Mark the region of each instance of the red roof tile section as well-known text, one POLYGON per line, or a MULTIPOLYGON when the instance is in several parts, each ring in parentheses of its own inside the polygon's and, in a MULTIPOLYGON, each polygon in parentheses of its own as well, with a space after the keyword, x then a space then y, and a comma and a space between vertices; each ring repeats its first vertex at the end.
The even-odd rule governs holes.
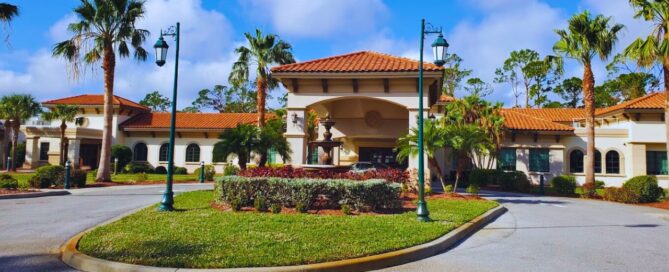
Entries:
POLYGON ((504 125, 507 129, 516 130, 544 131, 572 131, 575 129, 569 126, 544 119, 531 116, 517 111, 512 109, 503 109, 501 113, 504 118, 504 125))
MULTIPOLYGON (((287 72, 310 73, 324 72, 329 73, 371 72, 411 72, 418 71, 418 61, 406 58, 398 57, 370 51, 362 51, 347 54, 297 63, 290 64, 274 67, 270 70, 273 72, 287 72)), ((424 62, 423 66, 425 71, 442 71, 444 67, 440 67, 428 62, 424 62)))
POLYGON ((621 110, 638 109, 664 109, 665 100, 666 96, 666 92, 655 92, 642 97, 638 98, 610 107, 599 110, 595 113, 598 115, 603 115, 621 110))
MULTIPOLYGON (((233 128, 241 123, 246 124, 257 123, 257 113, 190 113, 178 112, 176 118, 176 129, 222 129, 233 128)), ((146 113, 135 116, 121 124, 120 128, 141 129, 158 129, 169 128, 170 124, 170 113, 158 112, 153 113, 146 113)))
POLYGON ((585 118, 585 110, 581 108, 544 108, 540 109, 530 108, 512 108, 508 109, 505 109, 505 111, 511 111, 531 116, 538 118, 544 119, 555 122, 570 122, 581 119, 585 118))
MULTIPOLYGON (((48 105, 66 104, 73 105, 104 105, 104 96, 101 94, 85 94, 81 95, 75 96, 52 100, 46 101, 41 104, 48 105)), ((122 97, 115 95, 112 103, 121 107, 124 107, 136 109, 144 111, 148 111, 151 110, 147 107, 122 97)))

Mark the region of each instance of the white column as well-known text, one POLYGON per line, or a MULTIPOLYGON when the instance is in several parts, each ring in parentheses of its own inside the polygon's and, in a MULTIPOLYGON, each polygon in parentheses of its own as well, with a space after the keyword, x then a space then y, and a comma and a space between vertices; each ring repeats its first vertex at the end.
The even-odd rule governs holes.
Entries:
POLYGON ((79 139, 70 139, 68 145, 67 159, 71 162, 71 165, 78 167, 80 166, 79 162, 80 156, 81 140, 79 139))
POLYGON ((287 108, 287 130, 285 135, 292 151, 290 164, 296 167, 298 167, 306 163, 306 153, 307 149, 306 145, 307 137, 306 131, 307 125, 306 112, 306 108, 287 108))
MULTIPOLYGON (((26 140, 26 148, 24 166, 22 167, 32 169, 37 167, 38 166, 39 158, 39 137, 27 137, 26 140)), ((16 167, 20 167, 22 166, 18 166, 16 167)))

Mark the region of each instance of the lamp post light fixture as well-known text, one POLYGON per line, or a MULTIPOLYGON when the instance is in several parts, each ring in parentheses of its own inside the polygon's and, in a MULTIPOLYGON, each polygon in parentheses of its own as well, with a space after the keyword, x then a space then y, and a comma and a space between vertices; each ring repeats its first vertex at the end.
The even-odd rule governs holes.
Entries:
POLYGON ((427 35, 432 34, 439 34, 438 38, 432 44, 434 56, 434 64, 440 67, 445 64, 445 59, 446 51, 449 46, 443 36, 441 27, 437 28, 428 23, 427 30, 425 19, 421 20, 419 70, 419 91, 418 95, 419 99, 418 130, 418 148, 419 152, 418 157, 418 184, 419 198, 416 211, 418 220, 425 222, 430 221, 428 208, 425 201, 424 194, 425 189, 424 186, 424 155, 423 132, 424 115, 423 108, 423 62, 424 40, 427 35))
POLYGON ((170 36, 174 37, 176 44, 175 71, 174 70, 173 92, 171 106, 171 114, 169 140, 168 151, 168 162, 166 182, 166 186, 158 211, 173 211, 174 209, 173 205, 174 201, 173 196, 173 188, 174 152, 175 130, 177 99, 177 86, 178 80, 180 33, 180 23, 176 22, 176 28, 171 27, 164 33, 161 29, 161 34, 158 40, 154 45, 156 56, 156 64, 161 68, 166 62, 166 58, 169 47, 167 43, 164 39, 164 36, 170 36))
POLYGON ((200 163, 201 168, 200 169, 199 181, 200 183, 204 183, 205 179, 205 163, 206 162, 202 161, 200 163))
POLYGON ((71 188, 70 182, 71 166, 71 165, 69 160, 66 160, 65 165, 64 184, 64 189, 68 190, 69 189, 71 188))
POLYGON ((118 158, 114 158, 114 175, 117 175, 118 167, 118 158))

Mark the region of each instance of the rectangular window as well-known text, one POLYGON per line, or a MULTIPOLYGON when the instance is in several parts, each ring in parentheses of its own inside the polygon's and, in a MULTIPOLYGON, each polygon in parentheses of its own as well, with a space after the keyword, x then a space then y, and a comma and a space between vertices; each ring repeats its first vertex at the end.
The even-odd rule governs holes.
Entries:
POLYGON ((307 164, 318 164, 318 147, 310 147, 309 150, 309 152, 307 160, 307 164))
POLYGON ((667 163, 667 153, 664 151, 646 151, 646 169, 648 175, 665 175, 669 174, 667 163))
POLYGON ((267 163, 272 164, 276 163, 276 161, 277 151, 275 149, 271 148, 270 148, 267 153, 268 158, 267 159, 267 163))
POLYGON ((42 142, 41 144, 40 142, 40 147, 39 160, 42 161, 48 161, 48 154, 50 146, 50 143, 48 142, 42 142))
POLYGON ((529 150, 529 170, 532 172, 550 172, 549 149, 543 148, 534 148, 529 150))
POLYGON ((501 148, 500 151, 498 161, 498 169, 502 170, 515 171, 516 169, 516 149, 514 148, 501 148))

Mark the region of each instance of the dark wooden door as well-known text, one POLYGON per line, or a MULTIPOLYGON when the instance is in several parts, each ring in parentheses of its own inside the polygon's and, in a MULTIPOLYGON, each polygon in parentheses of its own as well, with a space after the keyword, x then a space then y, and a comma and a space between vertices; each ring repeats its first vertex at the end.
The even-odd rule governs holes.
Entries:
POLYGON ((88 167, 91 169, 97 169, 100 149, 100 144, 81 144, 80 149, 80 156, 79 167, 88 167))
POLYGON ((382 163, 394 168, 400 168, 404 169, 408 167, 408 161, 401 163, 396 162, 396 154, 393 150, 393 148, 366 147, 359 147, 359 161, 364 162, 375 162, 382 163))

